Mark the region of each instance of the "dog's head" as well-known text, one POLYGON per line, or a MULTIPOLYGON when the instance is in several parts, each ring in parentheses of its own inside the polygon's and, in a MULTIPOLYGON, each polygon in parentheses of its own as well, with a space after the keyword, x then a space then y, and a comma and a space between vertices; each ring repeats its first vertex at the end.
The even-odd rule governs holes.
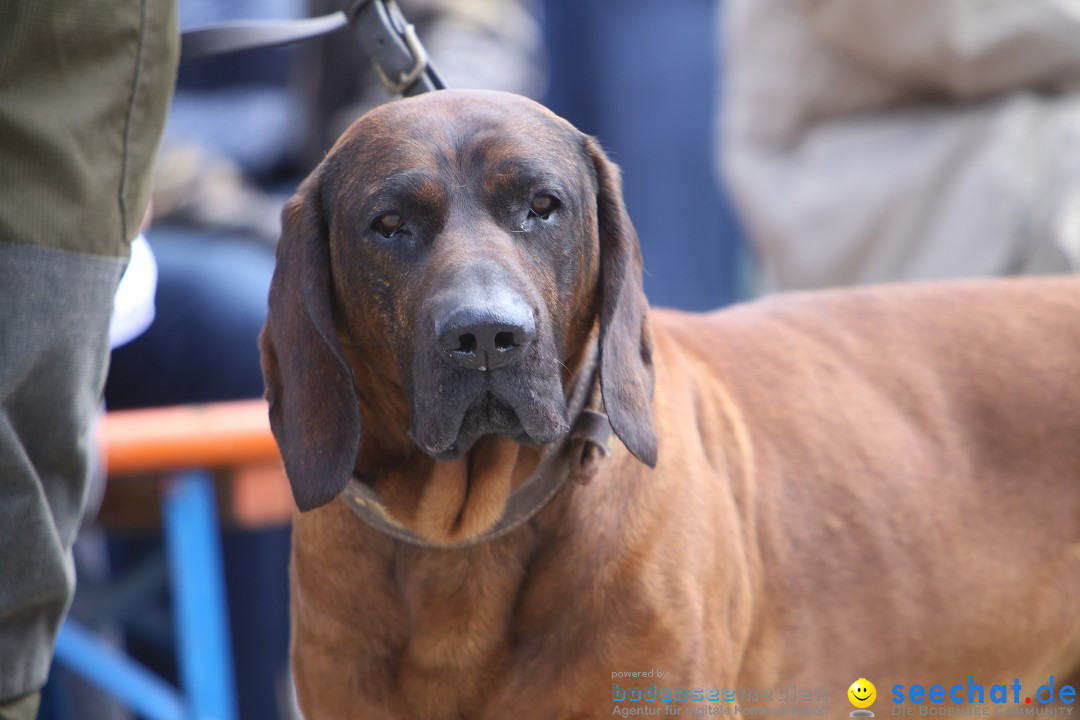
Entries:
POLYGON ((383 105, 357 120, 287 204, 261 345, 272 426, 300 509, 311 509, 334 499, 353 473, 362 439, 361 417, 368 423, 363 434, 388 444, 409 442, 440 462, 462 457, 484 435, 503 435, 525 445, 549 443, 570 431, 565 388, 598 326, 601 393, 614 433, 640 461, 655 465, 656 441, 650 410, 653 377, 650 339, 638 241, 623 205, 618 171, 594 141, 536 103, 517 96, 493 92, 443 91, 383 105))

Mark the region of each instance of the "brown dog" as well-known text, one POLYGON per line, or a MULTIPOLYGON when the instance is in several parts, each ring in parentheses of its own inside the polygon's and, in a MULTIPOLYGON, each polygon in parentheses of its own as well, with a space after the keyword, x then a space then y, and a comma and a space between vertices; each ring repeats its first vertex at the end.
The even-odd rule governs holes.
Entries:
POLYGON ((529 100, 497 93, 445 91, 384 105, 357 120, 287 206, 262 345, 272 423, 300 508, 293 536, 293 664, 301 705, 308 718, 562 720, 638 712, 700 714, 739 703, 709 702, 708 688, 799 687, 840 715, 850 711, 844 692, 859 677, 877 682, 881 715, 895 685, 968 683, 1021 683, 1027 694, 1054 675, 1058 688, 1080 677, 1080 283, 1072 279, 965 282, 780 297, 706 316, 647 310, 637 239, 622 204, 618 173, 593 140, 529 100), (618 439, 604 459, 604 437, 601 410, 618 439))

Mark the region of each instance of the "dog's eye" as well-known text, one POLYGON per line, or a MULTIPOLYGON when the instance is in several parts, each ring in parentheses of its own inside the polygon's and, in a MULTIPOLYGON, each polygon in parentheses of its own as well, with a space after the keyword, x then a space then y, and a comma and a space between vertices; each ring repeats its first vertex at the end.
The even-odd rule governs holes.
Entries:
POLYGON ((387 238, 391 238, 401 230, 404 225, 404 220, 401 215, 394 213, 386 213, 377 217, 372 224, 372 228, 387 238))
POLYGON ((535 216, 546 220, 553 211, 559 207, 559 203, 558 199, 548 194, 537 194, 532 200, 530 206, 530 216, 535 216))

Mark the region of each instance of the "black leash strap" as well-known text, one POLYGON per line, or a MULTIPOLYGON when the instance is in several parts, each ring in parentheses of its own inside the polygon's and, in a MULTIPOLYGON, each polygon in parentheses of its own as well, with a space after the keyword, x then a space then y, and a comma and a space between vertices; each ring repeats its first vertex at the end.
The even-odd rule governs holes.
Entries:
POLYGON ((182 34, 181 64, 238 51, 289 44, 327 34, 349 25, 353 27, 362 46, 372 59, 375 68, 391 96, 409 96, 444 88, 444 84, 432 67, 413 26, 407 22, 394 0, 351 0, 347 10, 319 17, 299 20, 269 21, 250 20, 233 22, 189 30, 182 34))
POLYGON ((354 0, 349 11, 349 19, 359 38, 361 46, 371 56, 375 68, 391 96, 410 96, 445 88, 444 84, 429 62, 427 54, 417 36, 414 26, 407 22, 394 0, 354 0))

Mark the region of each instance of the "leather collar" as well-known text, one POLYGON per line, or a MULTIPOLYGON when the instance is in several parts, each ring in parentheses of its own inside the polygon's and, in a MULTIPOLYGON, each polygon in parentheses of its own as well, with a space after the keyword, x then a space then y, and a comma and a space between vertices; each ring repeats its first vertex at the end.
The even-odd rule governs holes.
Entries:
POLYGON ((426 549, 461 549, 488 542, 511 532, 527 522, 546 506, 571 478, 584 485, 594 476, 602 459, 610 454, 612 432, 607 416, 603 411, 597 377, 596 346, 593 342, 590 356, 571 391, 569 405, 575 420, 572 430, 559 443, 551 445, 545 452, 536 471, 518 488, 511 492, 501 519, 485 533, 456 543, 443 544, 431 542, 394 519, 387 510, 372 487, 353 476, 341 495, 355 515, 375 529, 397 540, 426 549))

